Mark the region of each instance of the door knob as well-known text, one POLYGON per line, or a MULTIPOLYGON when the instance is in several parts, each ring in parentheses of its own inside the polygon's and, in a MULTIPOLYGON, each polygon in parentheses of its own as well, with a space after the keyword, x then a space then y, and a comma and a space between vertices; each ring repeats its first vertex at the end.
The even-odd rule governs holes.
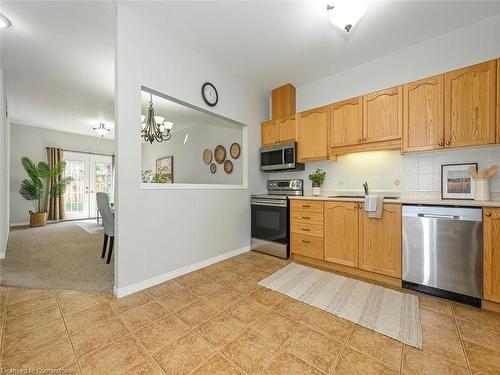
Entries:
POLYGON ((443 146, 443 142, 441 139, 438 144, 439 146, 443 146))
POLYGON ((367 141, 367 138, 365 137, 363 137, 363 141, 367 141))
POLYGON ((362 141, 362 139, 360 138, 358 138, 358 143, 361 143, 362 141))
POLYGON ((491 217, 491 212, 487 212, 485 215, 488 217, 491 217))
POLYGON ((356 203, 353 207, 353 208, 357 208, 358 206, 356 203))
POLYGON ((451 142, 450 141, 446 141, 446 145, 450 145, 451 142))

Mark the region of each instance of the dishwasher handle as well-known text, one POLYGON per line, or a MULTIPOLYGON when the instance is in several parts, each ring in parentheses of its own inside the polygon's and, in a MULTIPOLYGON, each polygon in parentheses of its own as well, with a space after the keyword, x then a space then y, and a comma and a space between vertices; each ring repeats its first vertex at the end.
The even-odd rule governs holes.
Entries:
POLYGON ((461 217, 457 215, 448 215, 432 214, 428 214, 418 213, 417 215, 418 217, 427 218, 439 219, 443 219, 460 220, 461 217))

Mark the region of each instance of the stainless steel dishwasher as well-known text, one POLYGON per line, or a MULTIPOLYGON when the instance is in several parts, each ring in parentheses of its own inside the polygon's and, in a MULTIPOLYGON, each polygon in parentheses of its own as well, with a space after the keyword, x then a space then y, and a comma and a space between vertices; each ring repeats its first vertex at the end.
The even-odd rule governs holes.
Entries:
POLYGON ((479 307, 481 306, 482 290, 482 253, 483 249, 482 234, 482 208, 404 205, 402 210, 403 220, 403 287, 415 290, 479 307))

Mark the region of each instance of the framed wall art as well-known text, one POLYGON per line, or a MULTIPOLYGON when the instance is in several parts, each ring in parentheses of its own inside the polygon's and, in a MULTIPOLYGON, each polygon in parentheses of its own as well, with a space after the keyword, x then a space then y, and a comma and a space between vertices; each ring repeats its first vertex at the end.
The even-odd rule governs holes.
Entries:
POLYGON ((162 177, 162 180, 165 179, 164 183, 173 183, 174 181, 174 163, 173 156, 168 156, 166 157, 160 158, 156 160, 156 173, 162 177))
POLYGON ((468 169, 473 165, 477 171, 478 163, 461 163, 459 164, 447 164, 441 166, 441 195, 442 199, 465 199, 469 200, 474 199, 474 186, 475 182, 468 169))

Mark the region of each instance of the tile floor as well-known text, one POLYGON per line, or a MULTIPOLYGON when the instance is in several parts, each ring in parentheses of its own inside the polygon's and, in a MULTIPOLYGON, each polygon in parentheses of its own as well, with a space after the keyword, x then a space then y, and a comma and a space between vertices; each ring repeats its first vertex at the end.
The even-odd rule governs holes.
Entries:
POLYGON ((423 350, 418 350, 317 309, 258 286, 258 281, 285 265, 285 261, 253 252, 249 252, 119 300, 110 295, 65 291, 54 291, 0 287, 1 373, 18 373, 11 369, 66 369, 56 373, 96 374, 364 374, 500 374, 500 315, 420 295, 423 330, 423 350))

